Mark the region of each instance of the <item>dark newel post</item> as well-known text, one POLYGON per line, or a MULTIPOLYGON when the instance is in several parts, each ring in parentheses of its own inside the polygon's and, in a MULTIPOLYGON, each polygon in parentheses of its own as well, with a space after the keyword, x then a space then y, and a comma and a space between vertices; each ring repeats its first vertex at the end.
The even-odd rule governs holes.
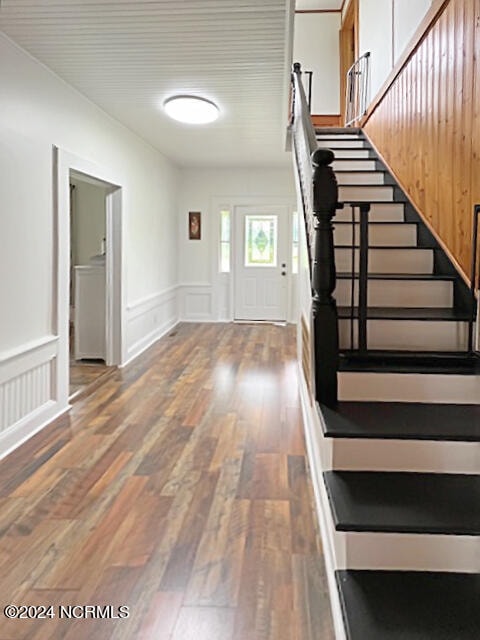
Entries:
POLYGON ((313 212, 316 219, 313 264, 313 315, 314 331, 316 398, 318 402, 332 408, 337 404, 338 335, 338 317, 335 299, 332 295, 336 285, 336 276, 334 250, 332 217, 334 216, 338 199, 338 187, 333 169, 329 166, 334 159, 334 153, 328 149, 317 149, 312 153, 313 173, 313 212))

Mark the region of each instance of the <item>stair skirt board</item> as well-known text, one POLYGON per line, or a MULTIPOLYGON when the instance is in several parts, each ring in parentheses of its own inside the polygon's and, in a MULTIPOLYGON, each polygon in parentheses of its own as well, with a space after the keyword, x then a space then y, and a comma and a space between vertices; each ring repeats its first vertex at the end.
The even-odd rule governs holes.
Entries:
MULTIPOLYGON (((377 167, 377 163, 374 159, 370 160, 364 160, 360 159, 354 160, 343 160, 339 159, 334 161, 330 166, 332 167, 334 171, 376 171, 377 167)), ((337 153, 334 154, 337 156, 337 153)))
MULTIPOLYGON (((368 341, 367 348, 378 350, 418 351, 463 351, 467 349, 468 341, 468 323, 464 321, 414 320, 368 319, 367 324, 367 337, 368 341)), ((339 319, 339 341, 341 349, 350 349, 351 323, 350 319, 339 319)), ((354 349, 358 348, 357 332, 358 328, 358 322, 355 318, 353 325, 354 333, 354 349)))
MULTIPOLYGON (((411 280, 405 279, 397 280, 387 278, 383 279, 369 279, 368 286, 368 306, 377 307, 447 308, 453 305, 453 282, 446 280, 411 280)), ((339 278, 337 282, 334 295, 338 306, 350 306, 351 300, 351 289, 352 283, 350 279, 339 278)), ((355 286, 355 306, 358 306, 358 280, 355 286)))
POLYGON ((421 402, 431 402, 443 404, 480 404, 480 376, 455 374, 405 373, 352 372, 338 372, 338 393, 340 401, 421 402))
POLYGON ((480 443, 424 440, 412 440, 357 438, 326 438, 331 440, 331 453, 330 464, 332 470, 355 471, 404 471, 422 473, 439 473, 468 474, 475 475, 480 474, 480 443))
MULTIPOLYGON (((417 225, 413 223, 407 223, 403 222, 397 223, 380 223, 369 224, 369 243, 370 247, 381 246, 391 246, 396 247, 401 246, 416 247, 417 243, 417 225)), ((351 245, 353 236, 352 225, 347 223, 334 224, 334 241, 336 245, 351 245)), ((356 244, 358 244, 360 231, 358 222, 355 231, 356 237, 356 244)))
POLYGON ((358 171, 354 172, 344 171, 339 171, 336 175, 338 185, 385 185, 385 173, 380 171, 366 171, 362 172, 358 171))
MULTIPOLYGON (((398 248, 381 249, 371 248, 368 255, 368 268, 370 274, 420 274, 429 275, 433 274, 434 264, 434 252, 432 249, 398 248)), ((336 247, 335 252, 336 268, 339 273, 350 273, 352 268, 352 249, 348 247, 336 247)), ((355 271, 358 272, 359 264, 359 250, 355 249, 355 271)))
POLYGON ((334 149, 335 159, 349 159, 368 158, 372 158, 372 152, 367 148, 350 148, 338 149, 334 149))
MULTIPOLYGON (((331 569, 377 569, 464 572, 470 573, 480 571, 478 552, 478 537, 435 534, 352 532, 337 531, 333 518, 328 495, 323 477, 323 470, 331 469, 332 449, 332 438, 325 438, 321 424, 322 416, 314 417, 316 412, 309 402, 307 392, 302 391, 302 403, 308 456, 326 560, 331 597, 331 569)), ((335 613, 335 597, 332 597, 332 607, 335 613)))
POLYGON ((343 139, 331 138, 329 139, 323 139, 317 140, 317 143, 320 148, 329 148, 335 151, 336 149, 343 148, 368 148, 368 144, 363 138, 343 139))
POLYGON ((393 196, 394 190, 392 186, 363 186, 340 186, 338 189, 339 193, 338 197, 340 202, 348 203, 351 202, 374 202, 393 201, 393 196))
MULTIPOLYGON (((404 223, 404 204, 400 202, 396 203, 392 202, 387 202, 385 203, 377 203, 371 204, 370 210, 368 214, 368 218, 369 222, 393 222, 404 223)), ((337 210, 333 222, 352 222, 352 208, 347 204, 343 209, 337 210)), ((354 207, 354 219, 359 222, 360 214, 358 207, 354 207)))

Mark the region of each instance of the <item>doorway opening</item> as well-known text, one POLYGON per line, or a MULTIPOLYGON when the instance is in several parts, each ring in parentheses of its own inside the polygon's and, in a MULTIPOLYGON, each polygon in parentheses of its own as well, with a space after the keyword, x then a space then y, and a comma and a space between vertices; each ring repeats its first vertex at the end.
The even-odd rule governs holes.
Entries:
POLYGON ((93 178, 71 170, 69 179, 70 201, 70 264, 69 311, 69 400, 76 398, 88 387, 110 372, 113 367, 107 366, 107 284, 106 271, 107 257, 106 202, 111 186, 93 178))

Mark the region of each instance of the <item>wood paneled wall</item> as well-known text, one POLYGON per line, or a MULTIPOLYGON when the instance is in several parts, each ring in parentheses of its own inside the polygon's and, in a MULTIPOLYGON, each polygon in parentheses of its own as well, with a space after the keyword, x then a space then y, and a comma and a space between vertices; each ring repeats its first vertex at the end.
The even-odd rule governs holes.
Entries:
POLYGON ((480 201, 480 0, 450 0, 369 117, 364 127, 366 133, 394 173, 399 182, 467 278, 470 273, 473 209, 473 204, 480 201))

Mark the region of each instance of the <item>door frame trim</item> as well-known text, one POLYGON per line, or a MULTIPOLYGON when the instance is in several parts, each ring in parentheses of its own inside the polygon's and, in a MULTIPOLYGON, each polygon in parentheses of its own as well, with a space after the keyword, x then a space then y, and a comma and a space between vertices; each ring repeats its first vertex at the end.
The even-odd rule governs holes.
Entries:
POLYGON ((54 258, 52 292, 52 334, 58 335, 59 343, 57 364, 55 374, 56 378, 57 400, 68 405, 69 391, 69 295, 70 273, 70 172, 79 173, 110 186, 111 190, 106 199, 106 240, 108 248, 106 266, 106 333, 107 365, 119 365, 124 362, 126 353, 125 308, 125 266, 122 253, 122 197, 123 179, 108 169, 60 148, 53 146, 54 220, 53 254, 54 258))

